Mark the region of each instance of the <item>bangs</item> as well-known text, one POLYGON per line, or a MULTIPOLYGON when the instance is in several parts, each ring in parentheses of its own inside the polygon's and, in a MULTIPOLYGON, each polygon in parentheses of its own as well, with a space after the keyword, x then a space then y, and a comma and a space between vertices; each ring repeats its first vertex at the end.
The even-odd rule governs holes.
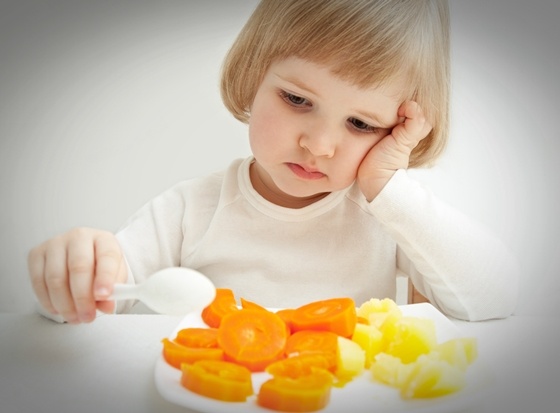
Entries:
POLYGON ((275 21, 263 22, 258 42, 266 53, 257 53, 261 56, 268 56, 268 65, 273 60, 294 56, 330 67, 334 74, 360 87, 370 87, 398 77, 408 79, 411 85, 410 90, 404 91, 404 95, 410 96, 414 94, 414 84, 418 77, 418 58, 423 55, 425 47, 418 17, 421 7, 415 12, 410 10, 410 2, 358 0, 354 1, 343 0, 326 2, 321 0, 277 1, 278 9, 269 14, 275 21), (279 22, 279 15, 284 17, 279 22))

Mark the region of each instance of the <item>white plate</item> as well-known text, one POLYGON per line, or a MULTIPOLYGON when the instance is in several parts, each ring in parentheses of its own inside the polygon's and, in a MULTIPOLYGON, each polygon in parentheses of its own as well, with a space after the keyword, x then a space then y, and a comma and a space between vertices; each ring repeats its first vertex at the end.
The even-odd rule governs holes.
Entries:
MULTIPOLYGON (((374 382, 371 378, 371 374, 368 370, 342 388, 332 387, 330 403, 321 412, 339 413, 344 412, 360 413, 383 412, 402 412, 427 413, 450 412, 464 409, 477 403, 482 395, 486 393, 493 382, 493 377, 483 361, 479 357, 467 370, 467 386, 459 392, 438 398, 428 399, 403 400, 396 389, 374 382)), ((155 367, 155 378, 156 386, 162 397, 171 402, 204 413, 271 413, 271 410, 260 407, 256 402, 256 395, 243 402, 223 402, 197 395, 180 385, 180 371, 168 365, 160 354, 155 367)), ((433 319, 435 324, 438 342, 443 342, 449 339, 463 336, 457 327, 432 305, 427 303, 400 306, 404 315, 433 319)), ((188 327, 207 327, 198 314, 192 314, 185 317, 170 335, 170 339, 174 338, 179 330, 188 327)), ((253 373, 253 386, 256 393, 261 384, 269 377, 266 373, 253 373)))

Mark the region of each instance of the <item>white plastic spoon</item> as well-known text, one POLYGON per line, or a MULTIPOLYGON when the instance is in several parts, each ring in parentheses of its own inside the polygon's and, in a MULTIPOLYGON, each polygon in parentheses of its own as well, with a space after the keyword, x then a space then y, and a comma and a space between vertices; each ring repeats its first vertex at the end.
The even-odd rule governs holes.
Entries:
POLYGON ((118 300, 136 299, 141 301, 156 313, 182 316, 195 311, 200 311, 213 301, 216 293, 215 287, 208 278, 196 270, 179 267, 171 267, 156 272, 145 281, 137 285, 115 284, 113 293, 109 299, 118 300))

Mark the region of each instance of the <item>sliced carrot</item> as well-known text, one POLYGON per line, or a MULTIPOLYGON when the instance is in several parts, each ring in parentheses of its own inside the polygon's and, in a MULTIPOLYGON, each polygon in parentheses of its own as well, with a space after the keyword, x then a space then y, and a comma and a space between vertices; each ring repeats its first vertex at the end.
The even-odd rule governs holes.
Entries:
POLYGON ((274 410, 288 412, 307 412, 316 411, 322 409, 329 403, 332 385, 332 375, 325 370, 319 369, 312 374, 307 375, 294 379, 280 376, 276 376, 266 381, 261 385, 257 398, 257 404, 263 407, 274 410))
POLYGON ((338 335, 330 331, 306 330, 302 330, 294 333, 288 337, 285 348, 285 354, 289 357, 300 354, 319 354, 329 361, 328 369, 333 372, 336 368, 337 362, 338 335))
POLYGON ((245 299, 244 298, 240 298, 241 306, 242 308, 247 309, 255 309, 263 311, 268 311, 267 309, 259 304, 256 303, 245 299))
POLYGON ((288 327, 290 331, 293 331, 292 324, 292 317, 295 310, 296 309, 290 308, 285 308, 287 309, 283 309, 276 311, 276 314, 280 316, 284 321, 288 327))
MULTIPOLYGON (((254 302, 242 298, 240 299, 241 303, 241 307, 244 309, 253 309, 263 311, 271 311, 266 308, 254 302)), ((291 333, 291 327, 289 323, 282 317, 281 317, 284 321, 286 325, 287 333, 289 336, 291 333)))
POLYGON ((191 364, 183 364, 182 369, 181 384, 186 388, 197 394, 222 401, 235 402, 244 402, 253 392, 251 372, 245 367, 225 361, 202 360, 191 364))
POLYGON ((272 376, 280 376, 294 379, 314 373, 318 369, 329 370, 331 367, 331 361, 326 353, 307 353, 294 356, 292 356, 272 363, 264 370, 272 376))
POLYGON ((285 351, 288 356, 298 353, 300 354, 305 353, 330 352, 336 353, 338 342, 338 335, 330 331, 310 330, 303 330, 295 332, 287 340, 285 351))
POLYGON ((202 319, 209 327, 218 328, 222 319, 225 315, 238 310, 234 294, 231 289, 223 288, 217 288, 215 298, 208 306, 204 308, 201 314, 202 319))
POLYGON ((163 356, 167 363, 180 370, 182 363, 193 363, 200 360, 222 360, 224 356, 223 350, 218 348, 193 348, 184 346, 174 341, 165 338, 162 340, 163 346, 163 356))
POLYGON ((218 330, 217 328, 205 328, 191 327, 182 329, 178 332, 174 340, 175 341, 180 344, 188 347, 209 348, 217 348, 218 344, 217 340, 218 330))
POLYGON ((288 333, 285 322, 274 312, 251 309, 241 309, 241 311, 231 312, 223 318, 219 328, 218 337, 218 344, 223 351, 225 359, 242 365, 253 371, 263 371, 270 363, 283 357, 288 333))
POLYGON ((309 303, 297 308, 294 312, 292 318, 293 331, 309 330, 330 331, 344 337, 350 337, 354 330, 357 320, 356 308, 354 301, 350 298, 342 297, 344 298, 335 298, 317 301, 309 303))

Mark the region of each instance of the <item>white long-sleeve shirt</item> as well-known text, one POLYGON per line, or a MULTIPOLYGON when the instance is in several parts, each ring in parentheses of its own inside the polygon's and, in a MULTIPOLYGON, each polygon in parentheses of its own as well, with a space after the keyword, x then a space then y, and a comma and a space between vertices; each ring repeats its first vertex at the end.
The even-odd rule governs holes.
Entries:
POLYGON ((133 215, 117 235, 135 282, 140 282, 158 269, 173 266, 194 268, 209 277, 217 287, 232 288, 236 295, 268 307, 282 308, 293 307, 315 300, 336 297, 352 297, 358 305, 371 298, 396 298, 396 277, 400 272, 410 277, 417 289, 442 311, 453 317, 472 320, 506 317, 513 312, 517 298, 518 265, 503 243, 470 219, 441 202, 408 175, 405 170, 399 170, 375 199, 369 204, 356 185, 330 194, 316 203, 300 209, 284 208, 268 202, 253 189, 249 176, 251 157, 234 161, 225 171, 181 182, 158 196, 133 215))

